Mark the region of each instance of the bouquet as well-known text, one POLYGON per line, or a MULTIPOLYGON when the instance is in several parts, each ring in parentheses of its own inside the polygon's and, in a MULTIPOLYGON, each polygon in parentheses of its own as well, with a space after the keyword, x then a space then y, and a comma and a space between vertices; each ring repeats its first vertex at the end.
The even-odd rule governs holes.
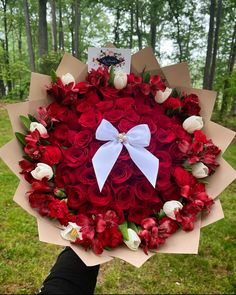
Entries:
POLYGON ((99 58, 99 65, 88 72, 87 66, 68 54, 64 56, 56 72, 52 71, 50 76, 32 73, 29 101, 8 107, 9 113, 18 142, 14 139, 1 149, 1 156, 21 180, 15 195, 14 200, 26 210, 37 218, 40 240, 61 245, 69 245, 88 266, 102 263, 118 257, 137 266, 141 265, 156 252, 181 253, 197 253, 201 227, 209 224, 223 217, 220 201, 216 198, 235 177, 235 172, 223 159, 221 155, 234 137, 234 132, 210 121, 216 93, 212 91, 194 89, 190 88, 190 80, 186 63, 160 68, 150 48, 146 48, 133 55, 131 62, 131 73, 127 73, 115 67, 121 61, 124 65, 124 59, 115 56, 103 57, 103 62, 99 58))

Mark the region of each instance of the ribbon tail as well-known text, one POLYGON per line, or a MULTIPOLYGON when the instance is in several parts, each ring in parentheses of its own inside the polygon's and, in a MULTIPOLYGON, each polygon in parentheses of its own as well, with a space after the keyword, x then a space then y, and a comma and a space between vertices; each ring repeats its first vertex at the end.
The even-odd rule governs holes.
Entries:
POLYGON ((155 189, 159 165, 159 159, 143 147, 135 147, 131 145, 126 143, 125 145, 128 151, 130 156, 133 161, 146 177, 155 189))
POLYGON ((113 167, 123 147, 124 146, 120 143, 115 141, 110 141, 100 147, 95 154, 92 159, 92 162, 94 169, 96 177, 100 191, 101 192, 105 182, 113 167))

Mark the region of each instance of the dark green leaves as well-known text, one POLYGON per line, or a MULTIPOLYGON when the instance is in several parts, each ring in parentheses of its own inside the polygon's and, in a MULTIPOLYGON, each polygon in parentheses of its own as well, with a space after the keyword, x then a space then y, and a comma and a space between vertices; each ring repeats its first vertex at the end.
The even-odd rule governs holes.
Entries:
POLYGON ((18 140, 21 144, 25 146, 26 145, 25 136, 25 135, 19 132, 15 132, 15 135, 18 140))
POLYGON ((119 225, 119 229, 121 232, 123 236, 123 240, 129 241, 127 240, 129 240, 128 231, 128 227, 127 222, 125 222, 119 225))
POLYGON ((56 83, 57 79, 57 75, 55 71, 55 70, 52 69, 50 72, 50 75, 53 83, 56 83))

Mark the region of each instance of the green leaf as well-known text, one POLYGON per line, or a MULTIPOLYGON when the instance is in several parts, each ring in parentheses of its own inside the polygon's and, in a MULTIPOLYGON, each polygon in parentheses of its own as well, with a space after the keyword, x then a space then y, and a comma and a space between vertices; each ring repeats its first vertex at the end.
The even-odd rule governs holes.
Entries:
POLYGON ((180 97, 180 95, 179 91, 175 88, 173 89, 172 90, 171 96, 175 98, 180 97))
POLYGON ((54 193, 58 198, 62 199, 67 198, 67 196, 64 190, 62 189, 58 189, 54 191, 54 193))
POLYGON ((119 225, 119 229, 121 232, 123 236, 123 240, 127 241, 129 240, 128 231, 128 227, 127 222, 125 222, 119 225))
POLYGON ((50 72, 50 75, 53 83, 56 83, 57 79, 57 75, 55 71, 55 70, 52 69, 50 72))
POLYGON ((20 117, 20 120, 23 125, 24 125, 27 130, 29 130, 31 122, 32 121, 28 118, 22 115, 18 116, 20 117))
POLYGON ((128 222, 128 228, 130 228, 136 232, 137 234, 138 230, 138 229, 135 223, 131 222, 128 222))
POLYGON ((15 132, 15 135, 18 140, 21 144, 25 146, 26 145, 25 136, 25 135, 19 132, 15 132))
POLYGON ((145 83, 149 83, 150 79, 151 76, 149 72, 143 72, 142 75, 142 82, 145 83))
POLYGON ((160 219, 164 217, 165 216, 167 215, 165 213, 162 208, 159 213, 157 215, 158 219, 160 219))
POLYGON ((34 161, 31 157, 27 155, 23 155, 23 158, 28 161, 33 163, 34 161))
POLYGON ((109 85, 114 85, 114 79, 115 75, 114 66, 111 66, 110 69, 110 73, 109 71, 110 75, 109 80, 108 81, 109 85))
POLYGON ((28 114, 28 117, 31 122, 38 122, 38 121, 35 117, 30 114, 28 114))
POLYGON ((192 167, 188 162, 184 162, 182 165, 184 169, 190 172, 192 172, 192 167))

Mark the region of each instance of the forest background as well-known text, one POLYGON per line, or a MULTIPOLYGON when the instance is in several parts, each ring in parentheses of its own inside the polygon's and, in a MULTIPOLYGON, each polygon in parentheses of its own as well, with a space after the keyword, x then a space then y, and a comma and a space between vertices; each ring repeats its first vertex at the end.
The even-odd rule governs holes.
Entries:
MULTIPOLYGON (((235 67, 236 45, 236 0, 133 0, 102 0, 98 1, 90 0, 18 0, 0 0, 0 147, 13 137, 5 106, 8 103, 22 101, 27 98, 31 71, 48 74, 51 69, 56 69, 64 52, 69 52, 86 63, 87 57, 87 48, 93 46, 102 46, 108 42, 112 42, 118 47, 132 48, 132 54, 147 46, 151 46, 161 66, 187 61, 190 67, 193 87, 212 89, 218 93, 213 116, 214 120, 236 131, 236 71, 235 67)), ((221 196, 225 219, 205 228, 201 232, 199 255, 173 255, 159 254, 152 257, 140 270, 118 259, 101 266, 95 293, 118 294, 146 293, 173 294, 236 294, 236 273, 235 269, 236 253, 236 230, 235 226, 236 220, 236 183, 234 182, 221 196)), ((36 221, 12 201, 12 197, 19 181, 1 160, 0 162, 0 293, 5 294, 31 294, 37 291, 60 251, 62 247, 42 243, 38 241, 36 221)), ((234 142, 223 156, 236 169, 236 146, 234 142)))

